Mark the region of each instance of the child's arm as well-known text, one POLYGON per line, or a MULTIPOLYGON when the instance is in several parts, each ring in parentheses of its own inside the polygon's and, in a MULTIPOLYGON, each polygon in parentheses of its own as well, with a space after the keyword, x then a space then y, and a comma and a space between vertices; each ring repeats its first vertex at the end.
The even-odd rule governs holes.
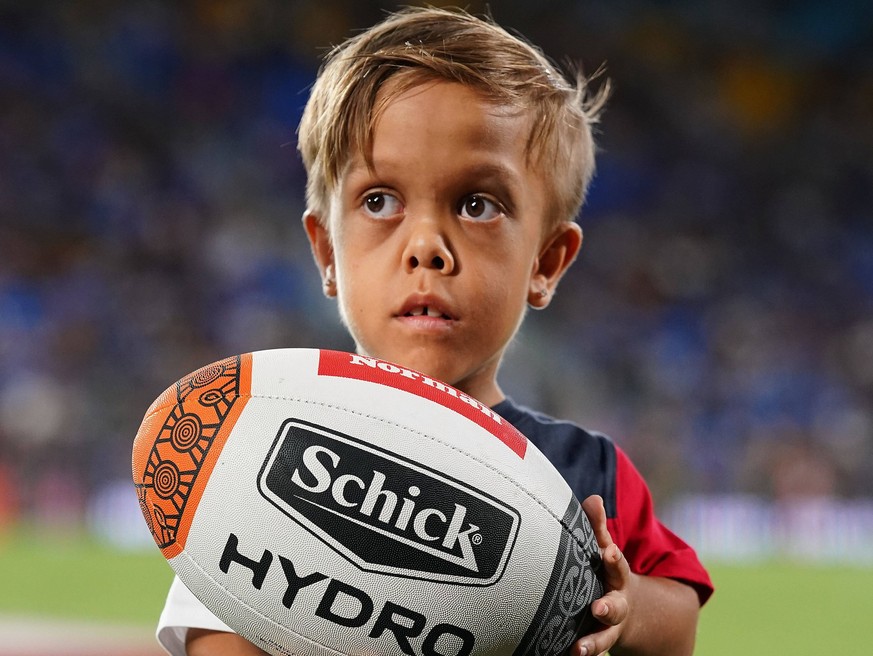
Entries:
POLYGON ((266 653, 247 640, 234 633, 192 628, 187 631, 186 646, 188 656, 264 656, 266 653))
POLYGON ((604 625, 603 629, 578 640, 571 650, 572 656, 595 656, 609 651, 615 656, 690 656, 693 652, 699 613, 699 597, 693 588, 680 582, 666 578, 645 576, 632 573, 620 549, 614 543, 606 527, 606 515, 601 496, 587 497, 582 505, 593 527, 602 553, 607 594, 592 604, 592 613, 604 625))

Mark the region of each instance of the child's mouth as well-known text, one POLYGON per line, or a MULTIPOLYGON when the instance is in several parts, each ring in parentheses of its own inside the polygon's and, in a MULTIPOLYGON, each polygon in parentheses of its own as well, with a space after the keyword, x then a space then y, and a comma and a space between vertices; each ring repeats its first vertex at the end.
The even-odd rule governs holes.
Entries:
POLYGON ((430 306, 421 306, 412 309, 404 314, 404 316, 409 317, 427 316, 428 317, 445 319, 448 320, 452 318, 435 308, 430 306))

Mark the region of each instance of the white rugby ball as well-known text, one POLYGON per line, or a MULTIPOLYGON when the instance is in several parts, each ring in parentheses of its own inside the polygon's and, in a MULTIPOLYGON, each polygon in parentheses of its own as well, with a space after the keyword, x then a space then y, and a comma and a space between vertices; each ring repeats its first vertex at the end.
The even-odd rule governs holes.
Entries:
POLYGON ((559 654, 596 625, 589 612, 590 603, 602 594, 599 552, 590 525, 565 481, 534 445, 486 405, 430 377, 384 361, 344 352, 312 349, 280 349, 233 356, 196 371, 168 388, 148 409, 133 445, 133 475, 142 511, 159 548, 183 583, 219 618, 257 646, 274 655, 365 654, 431 656, 559 654))

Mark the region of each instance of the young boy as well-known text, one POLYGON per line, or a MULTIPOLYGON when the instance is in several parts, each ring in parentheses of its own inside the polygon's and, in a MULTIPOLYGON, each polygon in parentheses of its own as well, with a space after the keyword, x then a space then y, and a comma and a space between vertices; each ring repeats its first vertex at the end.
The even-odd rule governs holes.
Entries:
MULTIPOLYGON (((330 54, 313 89, 299 129, 300 150, 308 173, 307 208, 303 221, 327 296, 337 298, 340 314, 361 353, 402 364, 449 383, 490 406, 515 425, 548 456, 570 484, 594 526, 604 557, 607 594, 591 606, 603 629, 577 640, 570 654, 692 654, 700 604, 713 592, 709 577, 692 550, 656 520, 647 486, 624 454, 606 438, 519 407, 503 394, 496 379, 500 361, 529 307, 544 309, 580 248, 583 234, 574 221, 595 167, 591 129, 603 98, 589 98, 582 78, 571 84, 533 47, 490 22, 459 11, 408 8, 345 43, 330 54)), ((177 580, 173 585, 159 626, 159 639, 172 654, 259 654, 261 650, 233 633, 202 606, 177 580)))

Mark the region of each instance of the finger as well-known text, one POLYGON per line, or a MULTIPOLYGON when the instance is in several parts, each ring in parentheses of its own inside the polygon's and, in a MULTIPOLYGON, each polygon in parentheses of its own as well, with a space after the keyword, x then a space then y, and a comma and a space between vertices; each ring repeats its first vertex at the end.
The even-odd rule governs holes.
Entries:
POLYGON ((613 567, 620 571, 624 577, 630 574, 630 569, 629 564, 622 551, 617 545, 613 544, 603 552, 605 559, 607 562, 608 566, 613 567))
POLYGON ((599 546, 603 550, 613 543, 612 538, 607 529, 606 514, 602 497, 598 495, 591 495, 584 500, 581 505, 594 531, 599 546))
POLYGON ((630 581, 631 571, 628 563, 621 550, 613 543, 602 550, 602 561, 604 568, 604 576, 608 589, 613 590, 620 590, 625 588, 630 581))
POLYGON ((591 606, 592 615, 601 623, 608 626, 615 626, 626 620, 628 613, 628 604, 625 596, 608 593, 608 594, 594 601, 591 606))
POLYGON ((569 656, 597 656, 605 653, 614 646, 620 634, 620 630, 615 627, 609 627, 595 633, 584 636, 574 643, 569 652, 569 656))

